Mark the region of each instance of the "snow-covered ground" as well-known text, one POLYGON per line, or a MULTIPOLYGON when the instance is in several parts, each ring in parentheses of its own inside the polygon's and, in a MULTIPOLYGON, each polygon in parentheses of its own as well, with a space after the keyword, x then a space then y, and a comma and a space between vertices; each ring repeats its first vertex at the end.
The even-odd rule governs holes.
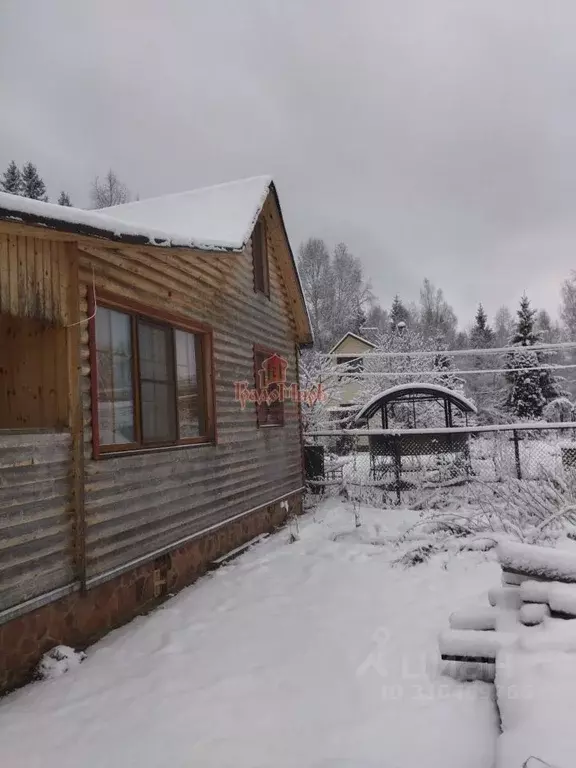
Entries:
POLYGON ((436 639, 454 609, 486 604, 486 591, 499 580, 499 569, 491 553, 473 552, 434 556, 430 562, 406 569, 390 563, 404 552, 388 540, 418 517, 411 511, 362 509, 362 526, 355 530, 352 512, 341 502, 327 501, 299 521, 300 539, 291 543, 286 528, 235 561, 175 597, 158 610, 113 633, 89 650, 87 660, 61 677, 28 686, 0 701, 0 765, 15 768, 148 768, 196 766, 203 768, 408 768, 492 768, 498 731, 492 686, 482 683, 458 683, 440 675, 436 639))

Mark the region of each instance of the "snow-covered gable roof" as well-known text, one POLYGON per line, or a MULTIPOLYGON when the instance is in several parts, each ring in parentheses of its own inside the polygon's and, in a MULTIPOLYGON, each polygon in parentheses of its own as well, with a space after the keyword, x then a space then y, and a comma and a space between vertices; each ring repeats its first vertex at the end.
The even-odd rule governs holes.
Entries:
POLYGON ((366 345, 371 348, 375 348, 375 344, 360 336, 352 332, 346 332, 343 336, 330 350, 328 354, 334 354, 337 350, 340 345, 347 339, 352 338, 366 345))
POLYGON ((271 176, 261 176, 181 193, 178 193, 99 210, 85 210, 48 203, 0 192, 0 217, 48 226, 58 223, 66 225, 79 233, 145 244, 211 250, 241 251, 248 241, 272 185, 271 176))
POLYGON ((127 226, 145 229, 149 226, 170 234, 170 239, 193 242, 196 248, 215 250, 242 250, 251 236, 255 224, 267 197, 272 181, 271 176, 259 176, 189 191, 161 196, 103 209, 98 213, 114 219, 127 226))
POLYGON ((269 195, 273 195, 279 214, 282 232, 286 242, 291 274, 288 283, 299 319, 301 344, 310 344, 312 340, 311 323, 296 265, 284 223, 276 188, 270 175, 250 178, 99 210, 86 210, 58 205, 0 192, 0 220, 16 222, 85 237, 116 241, 128 245, 183 248, 216 252, 241 253, 252 235, 254 226, 269 195))

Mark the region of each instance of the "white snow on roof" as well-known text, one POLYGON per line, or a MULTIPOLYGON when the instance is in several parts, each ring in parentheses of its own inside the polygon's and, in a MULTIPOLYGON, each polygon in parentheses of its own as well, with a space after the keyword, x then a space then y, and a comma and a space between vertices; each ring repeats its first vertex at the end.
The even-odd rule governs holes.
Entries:
POLYGON ((22 220, 21 214, 104 230, 112 236, 139 236, 145 238, 153 245, 197 248, 205 250, 242 250, 251 235, 253 227, 266 199, 272 180, 270 176, 261 176, 186 192, 164 196, 99 210, 85 210, 48 203, 0 192, 0 208, 13 212, 15 220, 22 220))
POLYGON ((260 176, 189 191, 162 196, 103 209, 101 213, 129 226, 146 227, 151 224, 157 229, 171 233, 179 239, 190 239, 202 248, 208 248, 241 250, 248 240, 265 201, 272 181, 271 176, 260 176))
MULTIPOLYGON (((343 336, 330 350, 328 354, 332 354, 339 346, 347 338, 351 337, 375 349, 375 344, 360 336, 352 332, 346 332, 343 336)), ((349 354, 354 354, 353 352, 349 354)))
MULTIPOLYGON (((43 202, 16 195, 0 192, 0 208, 13 213, 10 217, 16 220, 23 220, 23 214, 47 220, 62 222, 69 224, 90 227, 105 231, 112 236, 143 236, 149 239, 152 244, 161 244, 163 240, 165 245, 176 244, 170 242, 170 236, 165 232, 155 230, 150 227, 141 227, 129 226, 97 211, 81 209, 43 202)), ((178 243, 178 245, 191 245, 188 243, 178 243)))
POLYGON ((381 392, 377 394, 368 401, 357 415, 355 421, 360 421, 363 417, 365 412, 369 410, 373 405, 383 398, 396 393, 412 391, 416 389, 425 388, 439 393, 448 395, 457 400, 464 406, 470 409, 471 412, 477 413, 477 409, 474 403, 456 391, 440 385, 422 382, 420 383, 410 383, 397 385, 381 392))

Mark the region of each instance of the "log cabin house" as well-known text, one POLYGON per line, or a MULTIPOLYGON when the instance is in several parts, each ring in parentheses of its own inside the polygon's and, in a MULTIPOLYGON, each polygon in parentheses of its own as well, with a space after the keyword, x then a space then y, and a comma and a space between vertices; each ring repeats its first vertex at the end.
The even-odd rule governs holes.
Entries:
POLYGON ((0 691, 25 683, 42 653, 59 642, 80 648, 191 582, 218 557, 276 525, 300 509, 303 486, 299 405, 291 401, 241 405, 235 398, 235 382, 246 382, 257 390, 259 369, 274 354, 284 360, 287 379, 297 381, 297 346, 312 342, 308 315, 274 184, 267 176, 128 204, 103 211, 84 211, 0 193, 0 691))

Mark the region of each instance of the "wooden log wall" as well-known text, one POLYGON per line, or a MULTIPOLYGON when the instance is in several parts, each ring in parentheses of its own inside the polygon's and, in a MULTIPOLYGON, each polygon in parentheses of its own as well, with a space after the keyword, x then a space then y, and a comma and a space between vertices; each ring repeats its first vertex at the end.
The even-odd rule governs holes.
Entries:
POLYGON ((74 579, 71 535, 73 526, 70 517, 71 488, 70 481, 70 434, 40 431, 18 432, 0 431, 0 611, 19 604, 71 583, 74 579))
POLYGON ((16 317, 6 314, 0 314, 0 429, 65 427, 68 423, 68 379, 66 330, 62 327, 47 324, 44 320, 28 317, 16 317))
POLYGON ((303 487, 298 405, 285 403, 285 427, 257 429, 255 406, 242 410, 234 398, 234 381, 243 380, 254 386, 253 344, 261 344, 281 354, 288 362, 288 380, 296 379, 295 329, 283 274, 278 260, 278 249, 284 247, 278 212, 269 199, 262 214, 266 217, 270 268, 270 299, 254 291, 251 248, 240 254, 220 254, 132 247, 110 248, 82 246, 80 253, 81 316, 88 317, 88 291, 103 291, 211 325, 214 333, 214 360, 217 444, 163 449, 138 454, 92 459, 90 372, 87 326, 82 327, 82 385, 85 461, 86 562, 88 582, 94 583, 104 574, 241 514, 303 487))

